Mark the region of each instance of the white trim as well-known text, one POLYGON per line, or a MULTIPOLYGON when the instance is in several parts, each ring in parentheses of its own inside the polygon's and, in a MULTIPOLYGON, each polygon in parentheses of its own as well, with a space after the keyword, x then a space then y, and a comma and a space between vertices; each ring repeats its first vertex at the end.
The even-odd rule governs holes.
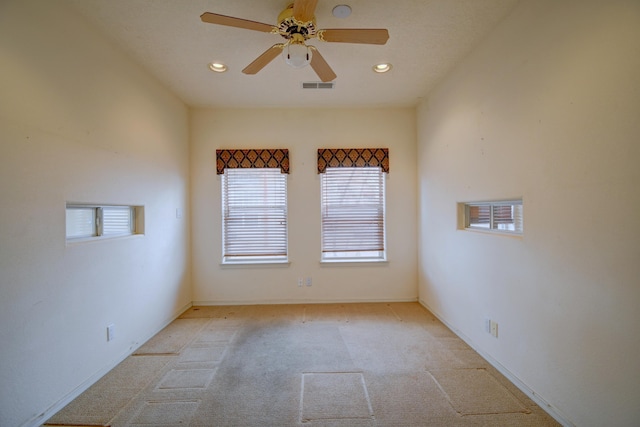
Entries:
POLYGON ((319 263, 322 267, 333 266, 362 266, 364 263, 366 267, 372 264, 387 264, 389 263, 388 259, 382 259, 364 258, 362 259, 350 259, 320 260, 319 263))
POLYGON ((141 238, 145 237, 145 234, 140 233, 136 234, 127 235, 109 236, 98 236, 82 238, 70 239, 66 241, 65 247, 71 247, 91 243, 107 241, 128 239, 135 238, 141 238))
POLYGON ((516 238, 522 240, 524 239, 524 233, 520 233, 498 230, 485 230, 477 228, 471 228, 469 227, 467 228, 458 229, 457 231, 461 231, 481 234, 490 235, 498 235, 508 237, 516 238))
POLYGON ((219 266, 224 269, 229 268, 240 268, 242 269, 251 268, 280 267, 289 267, 292 262, 288 260, 284 261, 267 261, 251 262, 247 260, 242 261, 234 262, 219 263, 219 266))
POLYGON ((318 265, 322 268, 341 267, 351 267, 355 268, 360 267, 371 267, 384 266, 389 264, 391 262, 387 259, 383 260, 352 260, 330 261, 326 261, 320 260, 318 265))
POLYGON ((530 398, 541 408, 562 425, 566 427, 576 427, 573 423, 554 406, 537 393, 510 371, 491 356, 478 347, 471 339, 459 330, 449 323, 440 315, 428 306, 422 299, 418 299, 418 302, 443 323, 449 329, 467 344, 490 364, 502 374, 518 388, 530 398))
POLYGON ((346 304, 355 303, 389 303, 412 302, 418 302, 418 298, 412 298, 388 299, 337 299, 333 300, 327 299, 312 300, 308 299, 288 299, 266 300, 229 300, 231 301, 219 300, 193 301, 193 306, 222 306, 245 305, 275 305, 298 304, 338 304, 342 303, 346 304))
POLYGON ((158 329, 147 337, 143 338, 137 346, 132 346, 125 352, 119 356, 110 363, 104 366, 88 378, 72 391, 59 400, 38 416, 32 418, 21 425, 21 427, 40 427, 44 423, 94 384, 101 378, 132 354, 150 339, 175 320, 187 310, 193 306, 192 301, 178 310, 178 313, 173 316, 158 329))

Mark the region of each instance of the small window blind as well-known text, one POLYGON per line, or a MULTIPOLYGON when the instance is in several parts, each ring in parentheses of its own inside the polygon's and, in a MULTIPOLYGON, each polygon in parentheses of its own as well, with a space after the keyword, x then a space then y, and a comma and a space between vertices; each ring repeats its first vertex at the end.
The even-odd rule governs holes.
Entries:
POLYGON ((96 217, 97 219, 96 208, 92 207, 67 207, 66 212, 66 235, 67 239, 87 238, 88 237, 97 236, 96 217))
POLYGON ((383 260, 385 256, 385 182, 383 173, 380 167, 328 167, 321 177, 321 196, 322 256, 323 260, 383 260))
POLYGON ((95 205, 67 204, 66 211, 66 239, 69 241, 90 240, 110 237, 123 236, 143 233, 142 221, 136 223, 136 217, 143 218, 143 206, 95 205))
POLYGON ((270 262, 287 260, 287 199, 286 174, 281 173, 280 168, 240 168, 236 169, 225 169, 222 176, 223 242, 223 263, 246 262, 270 262))
POLYGON ((112 236, 133 234, 134 230, 134 208, 127 206, 106 206, 101 208, 102 210, 102 236, 112 236))
POLYGON ((466 228, 521 234, 523 233, 523 209, 522 200, 516 200, 512 201, 499 201, 491 202, 465 203, 465 212, 466 216, 465 223, 466 228))
POLYGON ((487 204, 488 205, 469 205, 468 209, 469 215, 469 226, 476 228, 484 228, 489 229, 491 226, 491 205, 487 204))

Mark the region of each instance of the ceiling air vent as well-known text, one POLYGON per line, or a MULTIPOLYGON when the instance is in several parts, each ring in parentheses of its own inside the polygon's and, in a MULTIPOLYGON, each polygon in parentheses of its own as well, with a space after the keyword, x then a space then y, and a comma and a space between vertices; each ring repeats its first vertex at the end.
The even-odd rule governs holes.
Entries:
POLYGON ((335 85, 334 82, 303 82, 302 85, 302 89, 333 89, 335 85))

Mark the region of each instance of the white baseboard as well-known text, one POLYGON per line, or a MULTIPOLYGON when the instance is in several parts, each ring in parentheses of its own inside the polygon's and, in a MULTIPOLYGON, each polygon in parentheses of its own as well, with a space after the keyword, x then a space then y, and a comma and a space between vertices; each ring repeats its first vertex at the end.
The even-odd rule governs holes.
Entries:
POLYGON ((39 427, 50 418, 85 391, 105 375, 137 350, 141 346, 172 322, 188 309, 194 305, 190 302, 183 307, 159 328, 148 336, 143 338, 138 346, 134 347, 130 347, 127 351, 120 355, 114 360, 100 369, 77 387, 41 414, 24 423, 21 427, 39 427))
POLYGON ((532 389, 515 375, 491 356, 478 347, 471 339, 459 330, 450 324, 438 313, 432 309, 421 299, 417 301, 442 322, 446 326, 504 376, 508 379, 517 387, 558 422, 565 427, 575 427, 575 425, 555 407, 532 389))
POLYGON ((334 304, 365 303, 383 303, 406 302, 417 302, 418 298, 403 298, 399 299, 335 299, 320 299, 316 300, 304 299, 263 300, 216 300, 194 301, 192 302, 192 306, 221 306, 244 305, 275 305, 298 304, 334 304))

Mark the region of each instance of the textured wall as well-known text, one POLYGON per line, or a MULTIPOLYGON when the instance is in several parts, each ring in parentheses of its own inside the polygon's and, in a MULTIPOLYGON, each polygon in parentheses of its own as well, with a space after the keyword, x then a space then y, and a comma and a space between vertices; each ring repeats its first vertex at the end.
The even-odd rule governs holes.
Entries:
POLYGON ((193 218, 193 277, 194 301, 206 303, 244 303, 414 300, 417 296, 416 237, 416 213, 415 112, 413 108, 402 109, 318 110, 268 109, 240 110, 192 110, 191 135, 191 171, 193 218), (247 268, 221 266, 221 231, 220 178, 216 175, 215 150, 221 148, 289 148, 290 172, 288 176, 289 266, 255 266, 247 268), (333 266, 320 265, 320 182, 317 172, 317 148, 339 148, 378 147, 389 148, 390 170, 387 179, 387 198, 386 202, 388 263, 333 266), (297 277, 312 277, 312 287, 297 287, 297 277))
POLYGON ((636 1, 524 1, 490 36, 445 79, 418 110, 418 140, 420 228, 419 291, 421 300, 484 354, 492 358, 549 404, 567 423, 583 426, 629 426, 640 420, 640 368, 636 356, 640 351, 640 309, 640 224, 636 216, 639 208, 640 110, 640 4, 636 1), (524 198, 524 237, 514 238, 457 230, 456 202, 524 198), (499 322, 499 339, 483 331, 485 317, 499 322))
POLYGON ((0 7, 0 198, 0 426, 41 425, 42 416, 97 378, 164 325, 191 301, 188 255, 188 112, 185 106, 100 37, 61 2, 27 1, 4 1, 0 7), (67 245, 65 241, 65 203, 72 202, 145 205, 145 235, 95 242, 67 245), (115 324, 116 340, 106 342, 106 325, 115 324), (184 212, 183 218, 176 219, 176 208, 184 212))

